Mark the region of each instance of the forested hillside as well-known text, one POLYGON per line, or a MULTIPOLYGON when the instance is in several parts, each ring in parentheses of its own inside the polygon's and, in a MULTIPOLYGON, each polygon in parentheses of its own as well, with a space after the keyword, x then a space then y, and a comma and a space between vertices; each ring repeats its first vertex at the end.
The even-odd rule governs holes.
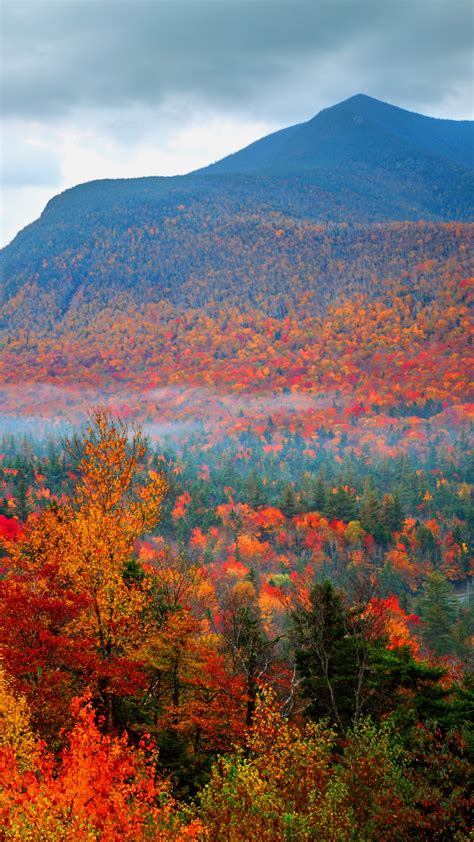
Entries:
POLYGON ((380 842, 468 840, 472 800, 467 780, 472 758, 473 531, 472 388, 470 313, 472 302, 471 124, 431 120, 360 95, 188 177, 91 182, 61 194, 2 253, 0 331, 0 819, 8 840, 143 840, 380 842))
MULTIPOLYGON (((24 296, 39 298, 53 321, 91 289, 109 297, 119 288, 132 288, 144 301, 165 299, 188 306, 201 306, 231 286, 257 286, 268 308, 266 278, 276 276, 277 292, 288 286, 294 274, 309 278, 309 288, 333 283, 332 258, 353 264, 360 281, 368 283, 370 272, 383 282, 387 269, 376 246, 365 251, 367 234, 358 227, 363 223, 415 220, 473 220, 473 123, 435 120, 398 109, 367 97, 358 96, 325 110, 307 123, 284 130, 204 170, 184 177, 99 181, 77 186, 50 201, 40 219, 22 231, 1 255, 3 326, 11 323, 12 311, 20 318, 30 316, 24 296), (334 231, 329 223, 343 223, 344 232, 334 231), (356 262, 362 251, 365 267, 356 262), (277 246, 274 235, 284 237, 277 246)), ((413 252, 417 240, 415 227, 411 244, 393 242, 390 228, 383 252, 413 252)), ((257 304, 249 295, 241 292, 242 303, 257 304)), ((341 293, 338 283, 333 295, 341 293)))

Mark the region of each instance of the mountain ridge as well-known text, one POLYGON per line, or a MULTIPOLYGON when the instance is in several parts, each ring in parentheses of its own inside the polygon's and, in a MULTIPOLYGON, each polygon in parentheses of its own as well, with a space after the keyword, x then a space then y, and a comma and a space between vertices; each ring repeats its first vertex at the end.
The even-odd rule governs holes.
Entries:
MULTIPOLYGON (((444 157, 469 169, 474 169, 474 121, 436 118, 409 111, 374 98, 362 93, 358 93, 332 106, 328 106, 306 121, 282 128, 217 161, 183 175, 165 176, 154 175, 124 178, 95 179, 77 184, 53 196, 47 203, 39 219, 52 208, 56 207, 59 200, 75 195, 77 190, 83 194, 101 185, 105 189, 121 185, 140 186, 162 186, 168 183, 178 187, 194 176, 221 174, 227 175, 246 172, 257 172, 255 168, 251 170, 238 170, 232 166, 228 169, 228 164, 234 164, 250 150, 260 149, 268 143, 272 143, 277 139, 284 144, 305 128, 316 125, 318 120, 340 112, 358 116, 369 113, 373 122, 375 113, 388 113, 404 120, 413 119, 423 122, 433 128, 462 129, 467 138, 462 142, 463 150, 461 154, 442 155, 439 149, 436 158, 444 157)), ((30 228, 36 222, 32 222, 15 236, 30 228)))
MULTIPOLYGON (((417 248, 417 224, 439 224, 440 242, 450 240, 444 223, 473 221, 474 172, 464 161, 474 125, 467 121, 441 121, 407 112, 360 94, 322 111, 309 121, 267 137, 211 166, 182 176, 95 180, 69 189, 51 199, 39 219, 22 230, 0 254, 0 328, 8 331, 38 320, 27 300, 29 295, 43 296, 43 326, 55 322, 85 294, 112 300, 118 290, 126 290, 145 300, 168 300, 183 306, 201 306, 217 292, 220 300, 235 298, 243 276, 249 305, 270 269, 278 275, 281 293, 295 273, 308 273, 308 285, 326 284, 324 260, 310 250, 320 248, 318 229, 324 228, 324 244, 344 262, 358 267, 363 285, 371 273, 358 252, 370 243, 370 234, 359 226, 386 225, 386 243, 374 258, 379 276, 391 259, 384 251, 398 240, 389 226, 393 223, 414 224, 409 236, 404 233, 404 245, 414 253, 409 265, 416 264, 415 254, 420 250, 420 263, 429 257, 429 250, 417 248), (236 171, 243 161, 248 172, 236 171)), ((434 233, 425 228, 431 247, 435 249, 434 233)), ((457 254, 458 244, 453 240, 448 249, 457 254)), ((341 290, 338 271, 334 294, 341 290)))
MULTIPOLYGON (((277 131, 220 160, 196 172, 253 172, 258 164, 281 167, 281 161, 270 156, 272 152, 288 152, 288 143, 303 139, 303 144, 316 141, 316 153, 321 153, 317 146, 317 140, 334 140, 330 132, 341 125, 340 118, 351 120, 360 129, 366 121, 410 144, 415 148, 472 169, 474 165, 474 123, 470 121, 458 121, 435 118, 409 111, 362 94, 358 94, 322 110, 307 121, 277 131), (248 156, 257 153, 257 160, 249 163, 248 156), (426 130, 425 137, 421 136, 422 128, 426 130)), ((317 167, 319 161, 315 158, 311 163, 317 167)))

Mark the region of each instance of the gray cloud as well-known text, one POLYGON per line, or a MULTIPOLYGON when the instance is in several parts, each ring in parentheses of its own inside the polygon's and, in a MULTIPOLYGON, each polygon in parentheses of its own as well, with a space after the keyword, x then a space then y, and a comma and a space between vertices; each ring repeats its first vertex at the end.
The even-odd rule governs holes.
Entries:
POLYGON ((281 122, 307 118, 321 107, 360 91, 412 108, 420 108, 469 95, 471 80, 472 7, 469 0, 236 0, 22 0, 3 0, 3 62, 2 109, 4 116, 25 119, 61 118, 81 108, 127 109, 133 106, 162 107, 166 102, 180 97, 184 108, 193 109, 197 103, 281 122))

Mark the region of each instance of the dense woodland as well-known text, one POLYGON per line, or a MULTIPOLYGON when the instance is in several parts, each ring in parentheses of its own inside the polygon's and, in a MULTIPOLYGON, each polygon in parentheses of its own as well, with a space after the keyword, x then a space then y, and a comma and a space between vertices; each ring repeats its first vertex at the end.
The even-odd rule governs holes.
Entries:
MULTIPOLYGON (((408 225, 363 229, 360 260, 370 238, 377 252, 389 251, 386 276, 362 282, 358 261, 333 263, 334 288, 324 303, 294 275, 295 289, 272 299, 279 312, 251 304, 235 284, 235 303, 186 309, 170 302, 141 301, 122 288, 112 303, 95 294, 67 310, 52 335, 42 321, 4 331, 2 359, 2 438, 0 444, 0 529, 1 773, 0 808, 6 839, 263 840, 467 840, 470 817, 473 610, 470 595, 473 539, 472 406, 469 402, 469 302, 468 227, 408 225), (390 236, 400 238, 408 255, 410 271, 400 268, 390 236), (100 401, 105 405, 84 428, 85 407, 100 401)), ((35 296, 23 298, 34 310, 35 296)))
POLYGON ((468 589, 473 506, 467 437, 462 427, 449 449, 430 447, 426 454, 339 454, 328 447, 313 460, 300 433, 288 435, 283 453, 251 431, 216 442, 203 453, 197 433, 181 446, 156 447, 103 410, 95 410, 88 426, 62 443, 5 434, 1 467, 0 529, 3 549, 1 591, 1 762, 4 773, 0 801, 7 839, 90 839, 298 839, 467 839, 470 809, 468 783, 472 684, 468 668, 474 620, 468 589))
POLYGON ((472 126, 421 117, 357 96, 202 172, 184 177, 89 183, 60 195, 2 253, 0 303, 0 838, 57 842, 171 840, 293 842, 462 842, 470 838, 473 698, 472 665, 474 618, 471 592, 474 534, 470 305, 472 301, 472 126), (298 142, 286 156, 287 139, 298 142))

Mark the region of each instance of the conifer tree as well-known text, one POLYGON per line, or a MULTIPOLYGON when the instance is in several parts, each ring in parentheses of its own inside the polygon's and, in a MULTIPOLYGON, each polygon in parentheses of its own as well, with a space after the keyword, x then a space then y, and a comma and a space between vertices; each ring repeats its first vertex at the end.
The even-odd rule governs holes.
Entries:
POLYGON ((455 645, 452 632, 457 612, 453 600, 453 589, 447 579, 439 572, 433 572, 426 580, 423 588, 423 592, 418 604, 418 610, 422 621, 421 634, 426 647, 437 657, 441 657, 450 654, 454 651, 455 645))
POLYGON ((296 493, 292 485, 289 484, 284 487, 279 503, 279 507, 283 513, 288 517, 293 517, 300 509, 296 493))

